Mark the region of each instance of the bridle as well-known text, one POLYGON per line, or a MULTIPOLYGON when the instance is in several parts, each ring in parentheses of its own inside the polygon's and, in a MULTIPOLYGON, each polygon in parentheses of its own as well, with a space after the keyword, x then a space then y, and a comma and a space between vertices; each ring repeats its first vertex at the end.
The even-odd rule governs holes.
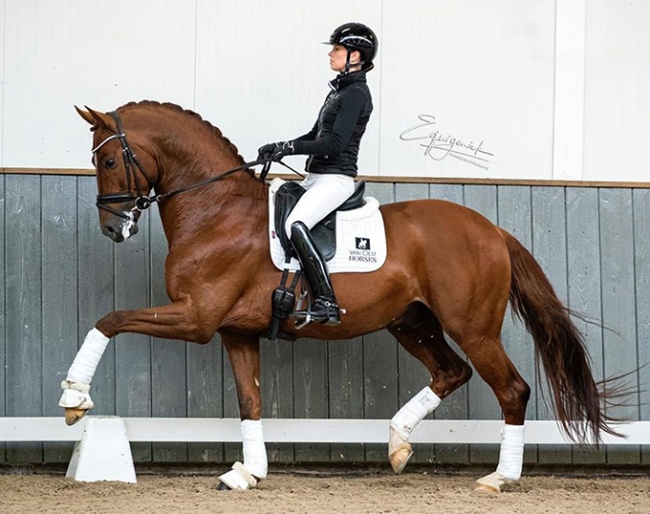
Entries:
POLYGON ((127 185, 127 191, 123 192, 103 194, 98 194, 96 200, 97 207, 127 220, 133 220, 135 215, 135 211, 141 211, 146 209, 150 204, 145 206, 146 202, 142 201, 148 197, 142 195, 136 177, 136 167, 140 172, 151 187, 151 185, 144 169, 133 151, 128 144, 119 114, 116 111, 108 113, 116 123, 117 127, 117 133, 111 135, 98 144, 92 151, 94 160, 96 152, 111 140, 117 139, 121 142, 127 185), (115 209, 107 204, 118 203, 129 203, 135 202, 134 207, 129 211, 122 211, 115 209), (132 181, 135 187, 135 194, 132 190, 132 181))
MULTIPOLYGON (((259 180, 264 183, 273 161, 269 158, 265 158, 254 161, 248 162, 220 174, 179 189, 156 195, 149 196, 141 193, 136 176, 136 168, 140 172, 147 182, 150 190, 158 183, 151 184, 147 174, 128 143, 119 114, 114 111, 108 113, 116 123, 117 132, 108 137, 91 150, 93 155, 108 142, 117 139, 121 142, 127 185, 127 191, 114 193, 98 194, 96 200, 96 204, 98 208, 109 212, 121 218, 133 221, 135 217, 135 213, 147 210, 153 203, 157 203, 181 193, 221 180, 237 172, 252 168, 258 165, 263 165, 259 180), (131 203, 135 205, 128 211, 120 211, 107 204, 120 203, 131 203), (135 191, 131 188, 133 183, 135 191)), ((301 175, 285 163, 278 161, 283 165, 299 175, 301 175)))

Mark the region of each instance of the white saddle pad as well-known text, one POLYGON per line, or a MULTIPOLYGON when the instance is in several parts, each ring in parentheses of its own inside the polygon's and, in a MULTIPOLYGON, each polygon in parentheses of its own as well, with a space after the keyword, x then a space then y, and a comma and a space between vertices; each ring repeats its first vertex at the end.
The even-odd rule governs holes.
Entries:
MULTIPOLYGON (((372 197, 365 197, 366 203, 363 207, 349 211, 337 212, 336 229, 336 255, 326 264, 330 273, 345 272, 369 272, 377 270, 384 264, 387 253, 384 225, 378 201, 372 197)), ((293 272, 301 268, 298 259, 292 258, 289 264, 285 263, 285 252, 275 232, 274 220, 275 206, 275 194, 279 188, 285 181, 277 177, 270 183, 269 198, 269 236, 271 257, 275 266, 281 270, 286 267, 293 272)))

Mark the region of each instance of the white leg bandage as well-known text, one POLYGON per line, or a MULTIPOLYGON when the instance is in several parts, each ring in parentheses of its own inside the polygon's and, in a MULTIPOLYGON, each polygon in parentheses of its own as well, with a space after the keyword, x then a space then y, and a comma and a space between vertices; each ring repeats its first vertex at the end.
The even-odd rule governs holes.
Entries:
POLYGON ((391 419, 390 427, 397 431, 402 438, 407 442, 416 425, 429 414, 434 411, 441 402, 441 400, 429 387, 425 387, 398 411, 396 415, 391 419))
POLYGON ((258 479, 264 479, 267 475, 268 468, 267 455, 264 442, 262 425, 261 420, 243 420, 241 423, 241 431, 243 443, 243 447, 244 465, 249 472, 258 479))
POLYGON ((524 425, 511 425, 505 424, 502 430, 502 439, 500 449, 500 454, 499 463, 496 471, 502 476, 515 481, 519 480, 521 476, 523 462, 524 440, 524 425))
POLYGON ((91 409, 94 405, 90 397, 89 392, 90 384, 97 368, 100 360, 106 348, 109 338, 104 335, 94 327, 87 335, 68 372, 66 380, 61 383, 63 394, 58 406, 69 408, 74 408, 91 409))
POLYGON ((75 383, 90 384, 109 340, 105 335, 94 327, 87 335, 70 368, 67 375, 67 380, 75 383))

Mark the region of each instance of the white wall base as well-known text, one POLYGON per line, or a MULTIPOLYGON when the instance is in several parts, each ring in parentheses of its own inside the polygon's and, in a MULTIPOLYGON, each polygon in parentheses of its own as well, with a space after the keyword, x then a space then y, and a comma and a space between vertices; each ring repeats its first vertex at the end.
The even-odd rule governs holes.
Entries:
POLYGON ((125 424, 120 417, 89 417, 86 422, 84 430, 80 440, 76 443, 66 475, 78 481, 88 482, 103 481, 114 481, 134 483, 137 481, 125 424))

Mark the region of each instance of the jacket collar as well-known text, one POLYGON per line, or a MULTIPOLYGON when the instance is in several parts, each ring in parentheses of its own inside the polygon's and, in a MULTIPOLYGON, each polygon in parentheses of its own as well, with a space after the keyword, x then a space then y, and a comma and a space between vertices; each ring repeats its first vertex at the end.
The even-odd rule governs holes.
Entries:
POLYGON ((336 78, 329 82, 330 87, 334 90, 337 91, 347 86, 352 83, 357 82, 366 82, 366 73, 364 70, 361 70, 350 73, 344 74, 338 74, 336 78))

